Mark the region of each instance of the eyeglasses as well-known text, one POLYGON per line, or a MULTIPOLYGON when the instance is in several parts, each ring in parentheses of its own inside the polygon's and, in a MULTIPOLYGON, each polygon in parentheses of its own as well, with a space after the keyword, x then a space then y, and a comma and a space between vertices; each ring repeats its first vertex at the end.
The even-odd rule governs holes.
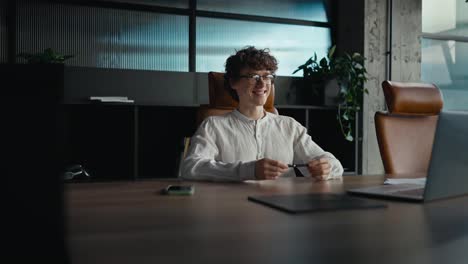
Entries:
POLYGON ((264 83, 269 84, 273 83, 276 76, 272 74, 269 74, 267 75, 262 76, 258 75, 241 75, 238 77, 242 78, 246 78, 250 84, 257 84, 261 79, 264 83))

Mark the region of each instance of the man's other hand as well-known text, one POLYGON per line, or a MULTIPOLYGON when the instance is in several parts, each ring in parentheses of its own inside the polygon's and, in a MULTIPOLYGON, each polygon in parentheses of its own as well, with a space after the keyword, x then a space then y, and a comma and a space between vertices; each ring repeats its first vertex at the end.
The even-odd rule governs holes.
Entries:
POLYGON ((263 159, 257 160, 256 164, 255 165, 255 175, 256 179, 260 180, 269 179, 275 179, 280 175, 287 171, 288 170, 288 166, 282 162, 265 158, 263 159))
POLYGON ((319 159, 315 159, 308 162, 308 170, 312 177, 318 180, 325 180, 329 178, 331 171, 331 165, 328 159, 329 158, 317 158, 319 159))

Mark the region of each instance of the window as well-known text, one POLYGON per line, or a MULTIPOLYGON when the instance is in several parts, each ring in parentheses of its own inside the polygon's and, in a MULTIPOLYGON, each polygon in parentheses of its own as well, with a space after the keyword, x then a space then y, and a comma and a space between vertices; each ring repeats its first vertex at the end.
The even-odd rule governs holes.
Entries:
MULTIPOLYGON (((83 6, 79 0, 71 4, 66 1, 41 1, 25 0, 17 2, 16 52, 39 52, 47 48, 52 48, 63 54, 71 54, 76 55, 66 63, 75 66, 170 71, 194 71, 199 72, 224 71, 224 64, 227 57, 245 46, 255 46, 259 48, 269 48, 279 61, 278 75, 291 76, 293 71, 315 53, 320 57, 324 57, 331 44, 331 32, 327 9, 328 0, 265 0, 257 1, 243 0, 235 1, 203 0, 193 0, 194 6, 190 8, 188 0, 113 0, 83 1, 83 6)), ((300 71, 295 75, 300 77, 300 71)))
POLYGON ((201 10, 239 14, 274 17, 283 18, 303 20, 323 22, 329 22, 326 15, 325 4, 323 0, 291 0, 287 1, 283 0, 259 0, 255 1, 249 0, 223 1, 215 0, 197 0, 197 9, 201 10))
POLYGON ((22 18, 17 21, 17 52, 39 52, 46 48, 53 48, 64 54, 73 54, 74 58, 69 60, 69 65, 81 66, 171 71, 188 71, 188 17, 177 15, 92 7, 82 6, 56 5, 48 5, 44 3, 32 3, 24 5, 18 4, 18 17, 22 18))
POLYGON ((444 109, 449 110, 468 110, 468 73, 466 70, 468 67, 468 3, 464 0, 449 0, 445 1, 433 0, 423 0, 422 5, 422 27, 423 31, 422 48, 421 77, 423 81, 434 83, 441 89, 444 99, 444 109), (444 9, 444 13, 439 11, 444 9))
POLYGON ((188 8, 189 6, 189 0, 98 0, 97 1, 103 2, 118 3, 133 4, 160 6, 169 7, 188 8))
MULTIPOLYGON (((197 27, 196 68, 198 72, 219 71, 224 71, 224 65, 226 58, 245 46, 250 45, 260 48, 269 48, 278 61, 278 67, 277 75, 291 76, 293 71, 316 52, 318 57, 322 57, 326 55, 327 51, 331 44, 330 33, 330 28, 255 22, 251 22, 234 20, 206 18, 202 17, 197 19, 197 27)), ((296 75, 303 74, 299 71, 296 75)))

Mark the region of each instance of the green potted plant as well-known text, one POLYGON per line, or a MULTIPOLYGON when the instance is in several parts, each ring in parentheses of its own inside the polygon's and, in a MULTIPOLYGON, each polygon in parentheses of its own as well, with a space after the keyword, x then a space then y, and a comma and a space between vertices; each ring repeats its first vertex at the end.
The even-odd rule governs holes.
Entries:
POLYGON ((30 64, 52 64, 50 63, 59 64, 63 64, 66 60, 71 58, 75 56, 71 55, 63 55, 57 52, 50 48, 45 48, 42 52, 36 53, 20 53, 16 56, 18 57, 26 59, 27 63, 30 64))
POLYGON ((303 71, 304 79, 311 75, 319 75, 322 79, 327 80, 336 79, 339 87, 338 104, 338 110, 337 119, 339 123, 341 131, 346 140, 350 141, 354 141, 353 133, 353 129, 356 113, 360 111, 362 107, 363 94, 369 91, 363 86, 367 80, 366 74, 367 72, 364 66, 365 57, 358 53, 354 53, 350 56, 347 52, 340 56, 335 56, 335 52, 336 46, 332 46, 329 50, 327 56, 318 60, 316 53, 303 64, 296 69, 293 74, 301 70, 303 71))

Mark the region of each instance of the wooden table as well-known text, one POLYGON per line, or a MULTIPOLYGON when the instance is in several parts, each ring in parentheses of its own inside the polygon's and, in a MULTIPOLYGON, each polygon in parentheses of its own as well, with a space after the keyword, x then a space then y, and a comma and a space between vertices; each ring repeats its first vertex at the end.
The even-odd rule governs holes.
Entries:
POLYGON ((468 196, 422 204, 408 202, 384 201, 389 207, 382 209, 349 210, 292 215, 247 200, 247 196, 264 194, 319 193, 343 193, 347 188, 379 184, 383 181, 383 176, 345 176, 344 181, 338 180, 318 183, 306 178, 284 179, 251 183, 195 183, 195 195, 186 197, 167 196, 159 195, 158 191, 168 184, 177 182, 177 180, 70 184, 66 186, 68 221, 68 238, 72 263, 107 263, 111 264, 126 263, 390 263, 468 263, 468 196))

